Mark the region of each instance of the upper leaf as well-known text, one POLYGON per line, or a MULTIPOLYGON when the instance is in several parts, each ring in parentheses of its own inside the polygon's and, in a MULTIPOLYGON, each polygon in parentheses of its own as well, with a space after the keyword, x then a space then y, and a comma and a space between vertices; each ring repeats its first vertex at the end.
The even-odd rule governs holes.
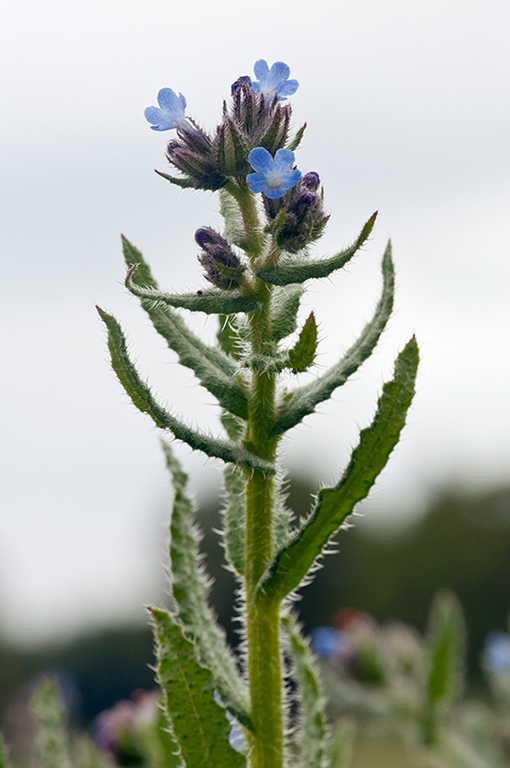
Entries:
POLYGON ((259 278, 265 282, 275 285, 286 285, 294 283, 302 283, 309 279, 326 277, 347 264, 368 238, 374 226, 377 215, 377 211, 366 223, 356 241, 348 248, 331 257, 314 261, 293 258, 282 261, 275 267, 262 269, 257 272, 259 278))
POLYGON ((181 628, 167 611, 151 609, 155 625, 155 631, 158 643, 158 677, 166 698, 166 706, 172 725, 173 730, 188 768, 245 768, 247 759, 231 747, 228 740, 230 728, 224 708, 214 700, 215 686, 211 671, 197 662, 194 645, 185 635, 181 628))
POLYGON ((394 270, 391 255, 391 247, 389 243, 382 261, 383 287, 381 296, 372 319, 365 327, 360 336, 347 352, 342 359, 321 376, 310 383, 295 390, 281 403, 277 416, 277 422, 273 431, 275 435, 285 432, 300 422, 306 415, 311 414, 319 403, 328 399, 336 388, 344 384, 371 354, 379 339, 392 312, 394 295, 394 270))
POLYGON ((359 444, 353 452, 350 462, 338 484, 332 488, 324 488, 320 490, 315 508, 310 516, 288 545, 279 551, 257 589, 275 597, 282 599, 299 586, 323 551, 331 537, 339 528, 358 502, 367 496, 377 477, 386 464, 405 424, 406 415, 412 401, 418 364, 418 348, 414 336, 397 358, 393 380, 384 385, 374 420, 370 426, 361 432, 359 444))
POLYGON ((110 351, 112 366, 120 382, 136 407, 142 412, 147 413, 159 428, 171 431, 175 437, 190 445, 193 449, 202 451, 212 458, 219 458, 226 462, 238 463, 268 471, 274 471, 274 467, 268 462, 260 458, 243 446, 232 442, 225 442, 203 434, 189 427, 173 416, 158 403, 153 396, 147 384, 142 381, 135 367, 129 357, 125 337, 119 324, 114 317, 105 312, 98 307, 98 312, 108 328, 108 346, 110 351))
POLYGON ((313 310, 308 317, 301 331, 298 339, 294 347, 289 350, 289 362, 294 373, 298 373, 306 371, 312 364, 315 358, 317 346, 317 337, 318 331, 313 310))
POLYGON ((261 307, 260 301, 255 296, 245 296, 238 289, 228 291, 213 288, 201 290, 193 293, 179 294, 168 294, 152 288, 143 288, 138 286, 132 278, 136 265, 128 271, 125 282, 126 286, 131 293, 141 299, 167 304, 174 307, 184 308, 193 311, 199 311, 209 314, 234 314, 240 312, 249 312, 261 307))

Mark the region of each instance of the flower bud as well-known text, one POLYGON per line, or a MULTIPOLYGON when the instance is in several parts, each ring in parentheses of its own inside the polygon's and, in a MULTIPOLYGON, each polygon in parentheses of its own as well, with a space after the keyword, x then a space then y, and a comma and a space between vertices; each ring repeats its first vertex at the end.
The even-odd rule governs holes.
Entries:
POLYGON ((270 225, 285 208, 285 217, 274 233, 277 245, 282 249, 292 253, 296 253, 320 237, 329 218, 324 212, 322 202, 323 195, 317 191, 320 184, 320 179, 318 173, 312 171, 304 175, 295 187, 277 200, 268 200, 264 197, 264 204, 270 225))
POLYGON ((202 250, 198 257, 199 262, 205 268, 205 277, 216 286, 226 290, 239 287, 242 275, 245 268, 226 240, 218 233, 210 227, 201 227, 195 233, 195 240, 202 250))

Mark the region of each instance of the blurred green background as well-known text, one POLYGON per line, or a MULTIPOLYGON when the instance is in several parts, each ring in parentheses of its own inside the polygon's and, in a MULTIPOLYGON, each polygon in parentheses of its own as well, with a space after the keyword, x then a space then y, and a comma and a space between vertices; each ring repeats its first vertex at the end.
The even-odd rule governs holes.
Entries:
MULTIPOLYGON (((432 598, 438 589, 449 588, 459 597, 465 613, 468 633, 467 675, 470 689, 479 691, 482 683, 479 661, 485 634, 493 629, 506 629, 510 601, 510 486, 477 493, 451 489, 439 493, 422 516, 402 528, 377 528, 364 517, 355 517, 355 527, 339 532, 337 554, 327 557, 312 584, 303 589, 301 598, 296 604, 307 631, 318 625, 333 624, 337 610, 348 607, 371 614, 380 623, 398 619, 424 630, 432 598)), ((69 703, 78 722, 90 722, 97 713, 129 695, 135 688, 153 688, 152 656, 153 644, 149 627, 136 626, 114 627, 79 636, 64 645, 53 644, 29 652, 6 646, 0 648, 0 709, 3 726, 8 734, 17 728, 19 710, 24 706, 37 675, 49 670, 60 672, 68 682, 69 703)), ((213 500, 199 511, 199 518, 204 534, 203 546, 207 569, 214 579, 211 596, 220 620, 226 628, 231 644, 238 643, 232 609, 235 586, 233 578, 223 565, 222 552, 215 529, 219 526, 220 501, 213 500)), ((307 514, 313 488, 295 478, 289 488, 289 503, 297 515, 307 514)), ((161 603, 166 602, 165 587, 161 584, 161 603)), ((371 510, 371 521, 378 516, 371 510)))

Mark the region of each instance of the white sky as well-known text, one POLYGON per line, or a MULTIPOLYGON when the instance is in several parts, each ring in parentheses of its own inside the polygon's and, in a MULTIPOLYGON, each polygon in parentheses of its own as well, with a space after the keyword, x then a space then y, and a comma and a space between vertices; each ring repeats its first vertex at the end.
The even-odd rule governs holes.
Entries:
MULTIPOLYGON (((167 2, 21 0, 1 7, 2 201, 2 411, 0 551, 0 632, 19 642, 65 635, 82 625, 143 614, 141 604, 155 598, 162 548, 155 545, 164 525, 167 484, 156 433, 146 419, 134 411, 109 372, 103 334, 94 303, 114 312, 123 321, 141 369, 174 409, 215 430, 216 411, 189 371, 180 371, 140 309, 122 288, 121 230, 143 250, 163 285, 179 291, 203 286, 193 241, 195 228, 219 221, 214 195, 177 191, 154 174, 153 167, 164 169, 165 135, 150 131, 142 113, 163 86, 185 93, 190 114, 212 129, 233 81, 261 58, 286 61, 301 87, 292 99, 296 127, 306 120, 309 127, 296 159, 301 170, 320 172, 332 221, 316 253, 331 252, 351 241, 375 208, 381 213, 374 236, 358 260, 325 284, 312 284, 302 314, 314 307, 322 329, 320 364, 327 367, 352 341, 373 311, 380 285, 379 260, 391 235, 399 280, 395 316, 374 358, 314 416, 293 432, 286 449, 287 463, 326 482, 335 479, 356 440, 356 429, 370 420, 382 381, 391 374, 393 358, 414 331, 423 349, 419 389, 403 442, 378 485, 367 515, 380 504, 402 515, 422 502, 430 490, 451 479, 478 484, 506 482, 510 465, 509 256, 510 7, 507 0, 359 0, 282 4, 261 0, 250 9, 228 1, 171 4, 167 2)), ((178 446, 197 492, 214 481, 218 466, 178 446)), ((212 336, 208 321, 193 317, 194 327, 212 336)))

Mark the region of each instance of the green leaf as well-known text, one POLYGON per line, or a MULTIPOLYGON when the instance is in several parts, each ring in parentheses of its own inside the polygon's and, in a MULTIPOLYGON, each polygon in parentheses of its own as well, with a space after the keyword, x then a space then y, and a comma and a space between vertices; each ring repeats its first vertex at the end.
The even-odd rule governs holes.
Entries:
POLYGON ((296 150, 300 144, 304 134, 307 124, 305 123, 296 133, 294 137, 287 147, 289 149, 292 151, 296 150))
POLYGON ((144 757, 148 768, 185 768, 180 752, 180 748, 171 728, 164 706, 163 704, 157 708, 156 718, 150 721, 137 723, 137 742, 144 757))
POLYGON ((234 314, 240 312, 249 312, 259 308, 262 304, 256 297, 244 295, 237 289, 227 291, 214 288, 199 290, 193 293, 181 294, 169 294, 156 289, 139 287, 132 278, 136 265, 128 271, 125 282, 126 286, 131 293, 141 299, 166 304, 173 307, 184 308, 193 311, 199 311, 209 314, 234 314))
POLYGON ((232 315, 219 315, 219 329, 217 333, 217 337, 221 350, 232 359, 239 360, 242 356, 244 344, 241 338, 236 320, 236 316, 232 315))
POLYGON ((218 692, 226 705, 235 717, 246 726, 250 724, 247 712, 249 708, 248 694, 238 672, 232 653, 228 647, 224 632, 218 625, 208 602, 209 582, 202 565, 199 550, 200 535, 193 524, 194 510, 193 505, 186 492, 188 479, 168 445, 163 442, 167 467, 172 475, 174 491, 174 499, 170 529, 170 557, 172 581, 171 585, 177 613, 184 627, 194 642, 201 662, 212 671, 218 692))
POLYGON ((154 398, 147 384, 142 381, 135 367, 129 357, 125 338, 120 326, 116 319, 98 307, 98 311, 108 330, 108 345, 111 357, 112 366, 120 382, 136 407, 142 412, 148 414, 159 428, 170 431, 178 439, 188 444, 192 449, 202 451, 207 455, 213 458, 219 458, 226 462, 238 463, 268 471, 274 471, 273 466, 242 446, 231 442, 224 442, 203 434, 185 425, 165 410, 154 398))
MULTIPOLYGON (((141 306, 148 314, 156 330, 163 336, 172 350, 176 352, 182 365, 191 369, 205 388, 216 397, 222 407, 241 418, 247 419, 247 399, 241 382, 236 374, 237 366, 218 347, 209 347, 190 331, 182 319, 168 306, 145 300, 141 300, 141 306)), ((156 289, 158 285, 142 255, 124 236, 122 239, 124 256, 128 268, 138 265, 137 269, 131 277, 139 285, 147 285, 156 289)))
POLYGON ((223 216, 225 224, 223 235, 228 242, 237 246, 246 251, 246 236, 242 217, 237 203, 235 199, 225 188, 219 189, 220 207, 220 214, 223 216))
POLYGON ((282 261, 275 267, 267 269, 262 269, 257 272, 259 278, 268 283, 281 286, 296 283, 302 283, 309 279, 326 277, 347 264, 366 241, 372 231, 377 215, 377 211, 366 223, 356 241, 348 248, 331 257, 313 261, 295 258, 282 261))
POLYGON ((11 764, 9 758, 9 754, 2 734, 0 732, 0 768, 11 768, 11 764))
POLYGON ((355 725, 353 721, 349 719, 345 719, 336 725, 335 731, 332 732, 328 741, 327 750, 326 768, 348 768, 351 764, 351 758, 353 750, 355 731, 355 725))
POLYGON ((436 743, 440 715, 444 716, 445 707, 458 699, 461 691, 464 661, 465 635, 462 608, 453 594, 445 592, 436 596, 432 605, 429 623, 429 634, 427 646, 427 666, 425 679, 423 723, 424 742, 429 745, 436 743))
POLYGON ((239 575, 244 575, 245 525, 245 508, 246 504, 245 493, 245 481, 243 472, 238 466, 230 464, 224 468, 224 485, 226 493, 226 504, 223 512, 224 522, 224 537, 225 553, 228 561, 239 575))
POLYGON ((391 244, 388 244, 382 262, 383 285, 382 292, 373 317, 363 330, 360 336, 340 361, 330 368, 327 372, 310 383, 297 389, 286 398, 280 406, 273 435, 281 434, 301 422, 304 417, 312 413, 318 404, 328 399, 336 388, 344 384, 371 354, 383 331, 392 312, 394 296, 394 270, 391 255, 391 244))
POLYGON ((301 331, 298 339, 295 345, 289 352, 289 360, 293 373, 298 373, 306 371, 312 365, 316 355, 318 330, 313 310, 308 317, 301 331))
POLYGON ((244 768, 247 760, 231 747, 228 740, 230 727, 223 707, 214 701, 215 685, 212 672, 197 662, 194 645, 185 635, 181 628, 167 611, 151 609, 155 625, 155 631, 158 643, 158 677, 166 698, 166 708, 186 765, 191 768, 244 768))
POLYGON ((298 685, 298 693, 301 705, 301 723, 298 732, 300 749, 299 768, 325 768, 325 749, 329 730, 326 723, 325 712, 325 703, 318 674, 311 651, 307 642, 302 636, 299 626, 292 615, 288 614, 282 618, 282 625, 287 633, 293 666, 293 673, 298 685))
POLYGON ((63 707, 55 680, 50 675, 40 681, 35 691, 32 701, 32 708, 38 724, 38 730, 36 738, 37 764, 38 768, 71 768, 68 738, 65 721, 63 707))
POLYGON ((203 188, 192 179, 190 178, 181 178, 172 176, 160 171, 156 170, 155 171, 158 175, 167 180, 172 184, 180 187, 181 188, 187 188, 200 189, 203 188))
POLYGON ((303 294, 303 287, 297 283, 284 288, 277 288, 273 295, 272 339, 278 341, 293 333, 297 327, 297 316, 301 298, 303 294))
POLYGON ((314 511, 288 545, 279 551, 257 589, 272 597, 283 598, 299 586, 323 551, 328 542, 354 508, 356 504, 367 496, 377 477, 385 466, 405 424, 406 415, 412 401, 418 364, 418 348, 414 336, 397 358, 393 380, 384 385, 374 420, 370 426, 361 432, 359 444, 353 452, 350 462, 338 484, 332 488, 321 488, 314 511))

